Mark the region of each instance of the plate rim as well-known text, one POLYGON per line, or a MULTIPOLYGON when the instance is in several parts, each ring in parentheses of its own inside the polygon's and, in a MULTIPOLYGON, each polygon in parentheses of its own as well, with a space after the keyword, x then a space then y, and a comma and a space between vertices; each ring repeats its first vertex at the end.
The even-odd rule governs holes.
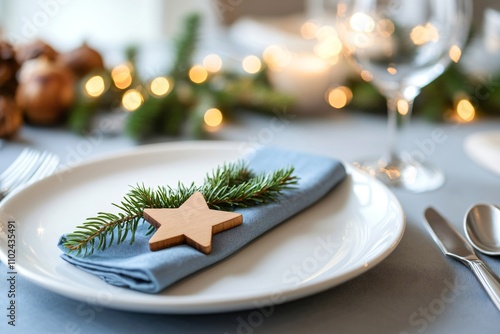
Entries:
POLYGON ((500 138, 500 131, 496 130, 489 130, 472 133, 468 135, 463 142, 463 148, 465 152, 469 159, 477 165, 491 173, 496 176, 500 175, 500 168, 496 162, 499 159, 492 158, 486 159, 484 158, 487 154, 490 157, 492 156, 487 153, 489 153, 500 151, 500 147, 494 147, 494 145, 482 145, 480 152, 477 151, 478 145, 483 144, 492 137, 500 138))
MULTIPOLYGON (((125 290, 125 298, 120 294, 112 296, 113 302, 102 306, 120 310, 150 313, 175 314, 203 314, 250 309, 255 308, 257 302, 270 297, 268 290, 246 293, 242 297, 235 299, 226 294, 220 296, 201 299, 195 295, 191 296, 169 296, 145 293, 115 286, 107 285, 112 292, 125 290), (140 294, 141 298, 131 303, 131 297, 126 295, 130 292, 140 294)), ((379 264, 392 253, 400 242, 406 229, 406 217, 400 202, 392 191, 385 185, 379 181, 357 170, 348 163, 341 161, 346 168, 348 178, 354 174, 367 180, 371 187, 375 185, 382 188, 392 202, 397 205, 398 213, 399 229, 395 234, 390 246, 377 252, 368 259, 370 263, 368 267, 360 265, 349 270, 342 271, 333 279, 327 277, 311 285, 295 286, 294 288, 276 289, 275 293, 280 294, 286 299, 273 304, 280 304, 295 300, 321 292, 339 285, 366 272, 379 264)), ((240 141, 181 141, 138 146, 94 157, 69 168, 83 168, 100 162, 161 151, 168 151, 203 148, 204 149, 222 149, 235 150, 245 143, 240 141)), ((77 301, 88 302, 90 290, 97 294, 102 289, 90 287, 84 290, 75 289, 75 286, 64 285, 48 276, 37 273, 33 273, 30 269, 16 263, 16 269, 19 274, 31 282, 48 290, 77 301)), ((2 212, 4 205, 21 196, 26 191, 40 183, 49 182, 60 175, 67 173, 68 168, 64 168, 47 178, 36 182, 8 196, 0 205, 0 212, 2 212)), ((0 261, 6 265, 8 259, 0 247, 0 261)))

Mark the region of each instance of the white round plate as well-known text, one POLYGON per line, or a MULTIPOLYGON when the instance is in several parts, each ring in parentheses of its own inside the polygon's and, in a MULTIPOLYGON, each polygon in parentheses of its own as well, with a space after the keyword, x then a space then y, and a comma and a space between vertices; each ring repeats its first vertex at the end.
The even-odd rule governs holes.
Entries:
POLYGON ((500 176, 500 131, 488 131, 486 132, 480 132, 469 135, 464 142, 464 149, 467 154, 474 162, 500 176))
MULTIPOLYGON (((201 181, 206 173, 225 161, 231 161, 241 158, 241 144, 222 142, 187 142, 146 146, 83 164, 40 181, 14 194, 0 205, 1 223, 0 237, 5 238, 7 220, 15 219, 17 228, 17 271, 34 283, 67 297, 112 308, 144 312, 167 313, 206 313, 238 310, 285 302, 323 291, 361 274, 376 265, 391 253, 400 241, 405 227, 404 215, 400 204, 393 194, 381 183, 349 167, 347 179, 314 206, 290 219, 259 238, 226 260, 186 278, 157 294, 149 294, 111 286, 100 279, 76 268, 61 259, 57 243, 60 235, 72 231, 88 217, 100 211, 113 210, 110 203, 119 201, 132 185, 143 182, 151 187, 160 184, 176 185, 179 180, 183 182, 201 181)), ((7 254, 6 242, 0 244, 0 259, 6 264, 7 254)))

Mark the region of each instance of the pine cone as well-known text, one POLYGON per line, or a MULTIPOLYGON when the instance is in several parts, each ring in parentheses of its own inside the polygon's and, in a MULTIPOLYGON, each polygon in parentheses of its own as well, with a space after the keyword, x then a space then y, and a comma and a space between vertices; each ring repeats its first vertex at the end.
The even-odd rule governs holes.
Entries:
POLYGON ((72 70, 76 77, 81 78, 89 73, 95 69, 102 69, 104 66, 103 59, 100 53, 90 47, 85 43, 78 48, 66 53, 62 54, 58 57, 58 61, 72 70))
POLYGON ((11 95, 11 96, 15 95, 18 83, 17 81, 16 74, 20 67, 17 61, 16 61, 14 48, 8 43, 0 40, 0 94, 11 95))
POLYGON ((16 58, 19 64, 23 65, 22 64, 26 61, 37 58, 43 56, 52 61, 56 59, 59 53, 53 49, 50 45, 41 40, 35 40, 29 43, 16 46, 16 58))
POLYGON ((23 110, 28 121, 34 124, 47 125, 52 125, 57 123, 62 120, 68 108, 72 105, 74 98, 74 78, 72 72, 67 68, 55 62, 52 62, 43 57, 28 61, 24 64, 19 74, 20 83, 17 91, 16 98, 19 105, 23 110))
POLYGON ((17 104, 13 96, 0 95, 0 138, 7 138, 13 136, 18 130, 22 124, 22 112, 20 108, 17 104))

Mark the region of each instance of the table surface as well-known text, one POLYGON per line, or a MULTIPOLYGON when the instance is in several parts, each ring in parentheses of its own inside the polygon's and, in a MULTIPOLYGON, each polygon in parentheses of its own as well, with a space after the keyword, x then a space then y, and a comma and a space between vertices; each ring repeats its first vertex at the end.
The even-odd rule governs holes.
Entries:
MULTIPOLYGON (((401 190, 393 190, 405 210, 407 227, 401 242, 391 255, 373 269, 339 286, 306 298, 275 306, 257 324, 250 320, 256 310, 200 315, 168 315, 125 312, 109 309, 68 299, 31 283, 22 277, 18 277, 17 316, 15 328, 7 325, 5 314, 7 296, 6 285, 7 267, 0 263, 0 307, 3 311, 0 322, 0 333, 104 333, 108 332, 129 333, 143 332, 160 333, 324 333, 328 332, 353 333, 500 333, 500 314, 472 274, 466 267, 442 254, 422 224, 423 210, 431 204, 444 213, 459 230, 463 232, 462 223, 464 214, 471 205, 478 202, 500 203, 500 177, 478 166, 467 157, 463 148, 464 139, 470 134, 499 128, 500 120, 477 121, 471 124, 433 124, 414 119, 407 139, 408 149, 422 151, 429 162, 440 167, 446 175, 446 183, 438 190, 422 194, 409 193, 401 190), (440 142, 431 141, 435 130, 443 131, 440 142)), ((291 116, 286 118, 243 112, 233 122, 214 135, 215 139, 244 141, 249 145, 266 144, 330 155, 349 162, 360 158, 381 155, 387 145, 386 117, 350 112, 340 112, 319 116, 291 116)), ((47 149, 59 155, 64 163, 68 163, 72 151, 89 141, 89 137, 78 136, 61 129, 24 127, 15 141, 4 142, 0 150, 0 170, 4 169, 24 147, 29 146, 39 149, 47 149)), ((82 160, 133 147, 137 144, 123 137, 102 137, 96 134, 91 149, 78 156, 82 160)), ((500 275, 500 259, 479 255, 494 271, 500 275)))

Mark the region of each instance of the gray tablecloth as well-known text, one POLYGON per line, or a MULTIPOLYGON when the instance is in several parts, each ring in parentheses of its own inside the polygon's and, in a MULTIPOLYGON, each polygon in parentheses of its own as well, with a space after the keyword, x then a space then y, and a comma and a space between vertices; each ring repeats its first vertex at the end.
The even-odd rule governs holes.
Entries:
MULTIPOLYGON (((422 211, 430 204, 442 211, 462 232, 462 218, 469 206, 477 202, 500 203, 500 177, 476 165, 464 154, 463 141, 471 133, 499 128, 500 120, 489 120, 472 124, 456 125, 436 125, 417 121, 413 123, 408 140, 411 149, 424 151, 430 162, 441 167, 446 175, 446 184, 437 191, 421 194, 414 194, 396 190, 395 194, 401 202, 407 216, 407 228, 401 243, 389 257, 367 273, 322 293, 274 307, 259 315, 253 310, 230 313, 201 315, 164 315, 123 312, 103 308, 98 305, 70 300, 33 284, 18 276, 17 316, 15 328, 7 325, 7 267, 0 264, 0 333, 213 333, 466 333, 500 333, 500 314, 469 270, 459 263, 443 256, 422 224, 422 211), (444 132, 445 140, 432 144, 428 141, 437 127, 444 132)), ((245 141, 249 147, 258 144, 270 144, 336 156, 346 161, 381 154, 386 146, 386 118, 358 114, 344 113, 315 117, 294 117, 285 120, 275 117, 244 113, 236 121, 216 134, 217 139, 245 141)), ((103 138, 96 136, 92 142, 61 130, 24 127, 17 142, 6 142, 0 150, 0 170, 4 169, 26 145, 41 149, 47 149, 59 154, 63 161, 84 159, 136 145, 123 137, 103 138), (84 150, 76 159, 71 151, 84 150)), ((496 273, 500 275, 500 259, 480 255, 496 273)))

